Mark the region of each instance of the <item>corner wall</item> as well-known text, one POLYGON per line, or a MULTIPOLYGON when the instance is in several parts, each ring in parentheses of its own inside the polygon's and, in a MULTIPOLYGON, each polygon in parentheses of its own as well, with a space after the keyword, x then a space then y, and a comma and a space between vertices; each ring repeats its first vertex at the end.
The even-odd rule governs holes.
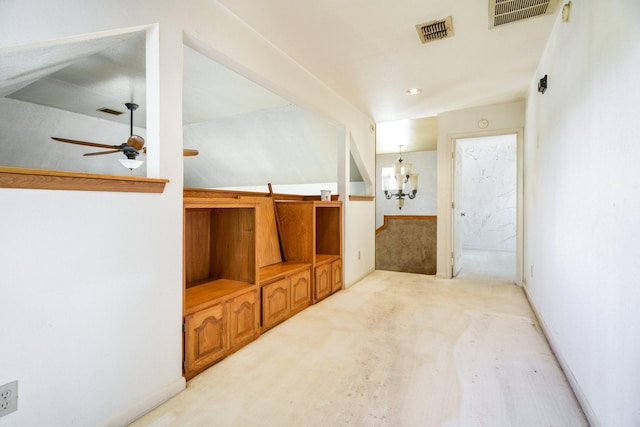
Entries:
POLYGON ((525 140, 525 255, 526 291, 592 425, 615 426, 640 426, 640 292, 638 288, 640 273, 640 166, 640 139, 638 129, 640 89, 640 25, 640 3, 635 0, 621 0, 614 3, 573 0, 570 21, 565 23, 558 19, 529 88, 525 140), (547 74, 549 87, 544 95, 537 92, 538 79, 547 74))

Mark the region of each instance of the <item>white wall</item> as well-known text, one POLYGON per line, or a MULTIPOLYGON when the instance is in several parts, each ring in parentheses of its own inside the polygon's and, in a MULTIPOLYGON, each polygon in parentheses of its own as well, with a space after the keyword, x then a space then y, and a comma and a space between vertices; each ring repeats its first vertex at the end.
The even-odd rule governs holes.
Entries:
POLYGON ((517 168, 517 136, 513 134, 487 137, 456 139, 456 156, 460 156, 461 167, 459 189, 460 193, 456 198, 456 202, 460 204, 459 209, 466 214, 460 220, 462 244, 463 249, 493 250, 515 252, 516 248, 517 168))
MULTIPOLYGON (((451 259, 452 244, 451 239, 451 221, 452 185, 451 177, 452 171, 451 163, 452 141, 457 138, 477 137, 510 133, 517 133, 520 140, 525 118, 525 102, 516 102, 512 103, 474 108, 438 114, 438 134, 437 209, 438 215, 437 234, 437 277, 450 278, 452 274, 451 259), (480 119, 487 119, 489 124, 484 130, 477 125, 480 119)), ((521 260, 516 260, 519 265, 521 260)), ((521 186, 520 180, 517 185, 521 186)), ((522 268, 518 268, 519 273, 522 268)))
POLYGON ((413 152, 403 153, 402 156, 405 162, 412 163, 412 173, 419 173, 418 188, 417 196, 413 200, 406 198, 402 209, 398 209, 395 197, 390 200, 385 199, 382 183, 381 171, 383 167, 391 167, 397 160, 399 154, 382 154, 376 155, 376 229, 383 225, 385 215, 437 215, 437 200, 436 195, 437 179, 437 155, 436 151, 423 151, 421 152, 413 152))
MULTIPOLYGON (((206 0, 171 2, 113 0, 101 3, 72 0, 61 2, 4 0, 0 5, 0 49, 126 27, 153 26, 149 38, 160 42, 148 50, 147 146, 158 148, 147 156, 147 175, 171 180, 163 194, 146 194, 0 189, 0 256, 3 262, 0 271, 0 324, 9 325, 0 336, 0 384, 19 380, 19 411, 2 418, 2 426, 46 425, 51 426, 82 426, 121 425, 185 387, 181 374, 182 256, 182 46, 184 38, 198 39, 217 58, 305 108, 312 109, 344 125, 365 162, 366 169, 374 171, 374 139, 369 129, 373 122, 218 5, 206 0)), ((345 247, 357 239, 365 248, 374 247, 373 204, 352 208, 346 203, 345 247)), ((345 283, 349 283, 374 268, 373 250, 363 252, 360 261, 352 251, 345 253, 345 283)))
POLYGON ((638 129, 640 114, 640 42, 640 3, 635 0, 622 0, 614 3, 574 0, 569 23, 557 22, 529 89, 525 142, 526 248, 525 252, 526 290, 543 324, 556 353, 563 364, 593 425, 612 426, 640 426, 640 294, 638 290, 640 242, 640 141, 638 129), (548 74, 548 89, 544 95, 536 91, 538 78, 548 74))

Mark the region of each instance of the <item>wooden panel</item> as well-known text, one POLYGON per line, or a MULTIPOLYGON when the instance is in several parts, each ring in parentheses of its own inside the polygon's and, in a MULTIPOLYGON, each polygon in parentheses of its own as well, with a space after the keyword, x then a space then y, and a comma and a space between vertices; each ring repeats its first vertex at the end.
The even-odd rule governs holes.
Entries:
MULTIPOLYGON (((267 192, 254 192, 250 191, 228 190, 193 188, 184 188, 183 194, 185 198, 203 198, 207 199, 224 198, 236 199, 245 196, 252 197, 250 196, 265 197, 271 195, 267 192)), ((273 195, 276 200, 294 200, 301 201, 309 199, 310 200, 319 200, 321 196, 309 196, 289 194, 283 194, 277 193, 273 195)), ((338 195, 333 195, 332 198, 337 201, 338 195)))
POLYGON ((342 225, 341 218, 341 210, 340 206, 325 206, 320 203, 316 205, 316 253, 327 254, 341 255, 341 229, 342 225))
POLYGON ((186 280, 187 286, 191 283, 196 281, 205 279, 210 277, 210 211, 201 209, 193 210, 189 209, 185 211, 185 255, 184 253, 186 280))
POLYGON ((337 260, 331 263, 332 277, 332 293, 337 291, 342 288, 342 260, 337 260))
POLYGON ((164 179, 107 175, 38 169, 20 168, 0 166, 0 188, 12 188, 62 190, 97 191, 122 192, 162 193, 166 184, 170 180, 164 179))
POLYGON ((255 214, 254 209, 211 209, 211 216, 211 275, 215 278, 223 278, 247 282, 255 284, 256 267, 254 231, 255 233, 255 214))
POLYGON ((234 281, 226 279, 221 279, 204 283, 187 288, 185 292, 185 314, 190 314, 231 298, 246 292, 251 289, 255 289, 255 285, 244 282, 234 281))
POLYGON ((262 314, 263 328, 268 329, 289 316, 290 309, 289 292, 289 279, 285 278, 264 286, 262 288, 262 314))
POLYGON ((281 233, 285 250, 286 259, 289 261, 306 262, 312 262, 314 251, 314 235, 312 203, 304 202, 277 202, 276 206, 282 227, 281 233))
POLYGON ((437 221, 437 216, 413 215, 384 215, 383 225, 376 229, 376 234, 380 233, 387 228, 392 220, 408 220, 412 221, 414 220, 433 221, 437 221))
POLYGON ((290 279, 290 292, 291 302, 290 304, 292 313, 298 312, 311 304, 311 284, 310 269, 305 270, 305 271, 292 275, 290 279))
POLYGON ((315 272, 314 294, 316 302, 328 296, 331 292, 331 264, 324 264, 316 267, 315 272))
POLYGON ((260 268, 259 273, 259 279, 260 283, 265 283, 269 281, 283 278, 301 271, 308 270, 311 265, 310 263, 283 262, 281 263, 274 264, 260 268))
POLYGON ((259 333, 259 312, 257 292, 253 291, 236 297, 230 301, 229 333, 230 349, 236 349, 246 344, 256 338, 259 333))
POLYGON ((227 343, 226 329, 224 311, 224 304, 219 304, 215 306, 199 312, 185 318, 185 372, 188 376, 206 367, 225 356, 228 348, 227 343))
POLYGON ((257 228, 256 234, 257 244, 257 258, 258 266, 262 267, 273 264, 282 262, 281 256, 273 202, 273 198, 269 197, 247 197, 241 196, 240 199, 244 201, 256 202, 257 228))

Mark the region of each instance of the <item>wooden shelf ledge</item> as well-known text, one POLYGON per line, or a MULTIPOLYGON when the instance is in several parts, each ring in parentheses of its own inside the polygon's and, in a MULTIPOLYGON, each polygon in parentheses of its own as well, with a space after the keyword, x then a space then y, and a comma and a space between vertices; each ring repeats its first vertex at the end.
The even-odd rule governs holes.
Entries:
POLYGON ((239 295, 257 287, 250 283, 226 279, 217 279, 215 280, 208 280, 194 286, 187 285, 184 297, 184 312, 185 316, 215 305, 215 304, 239 295))
POLYGON ((0 166, 0 188, 40 189, 51 190, 103 191, 120 192, 162 193, 169 180, 163 179, 96 174, 38 169, 19 168, 0 166))
POLYGON ((308 270, 310 270, 311 264, 309 263, 283 262, 282 263, 278 263, 267 266, 261 267, 259 271, 260 284, 264 284, 268 282, 281 279, 289 275, 308 270))

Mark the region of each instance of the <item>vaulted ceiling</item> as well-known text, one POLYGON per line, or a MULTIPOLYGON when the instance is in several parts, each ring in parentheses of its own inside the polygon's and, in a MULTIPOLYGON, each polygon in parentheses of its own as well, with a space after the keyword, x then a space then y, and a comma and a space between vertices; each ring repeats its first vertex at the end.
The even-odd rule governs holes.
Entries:
MULTIPOLYGON (((313 1, 287 0, 216 0, 347 100, 378 123, 378 152, 397 151, 397 135, 403 133, 406 140, 404 151, 433 150, 437 114, 446 111, 515 100, 523 98, 555 18, 554 13, 490 29, 488 4, 482 1, 398 0, 391 3, 379 0, 333 0, 313 1), (419 39, 416 25, 452 16, 453 36, 424 45, 419 39), (421 88, 419 95, 406 95, 408 88, 421 88), (385 144, 385 134, 393 135, 393 142, 385 144)), ((126 124, 130 121, 123 102, 132 101, 141 105, 134 115, 136 127, 145 128, 145 86, 144 33, 137 33, 21 51, 0 51, 0 96, 126 124), (106 115, 95 110, 101 106, 126 112, 120 116, 106 115)), ((185 47, 184 124, 194 130, 185 133, 185 146, 200 149, 202 158, 216 159, 225 156, 225 149, 245 150, 236 157, 244 158, 257 147, 243 148, 227 140, 224 147, 198 140, 199 131, 195 130, 230 117, 270 110, 293 114, 300 120, 310 120, 312 129, 331 131, 324 119, 297 110, 295 105, 185 47)), ((317 147, 310 150, 311 156, 296 156, 297 142, 278 137, 281 151, 287 153, 296 170, 281 180, 299 181, 301 175, 328 166, 317 162, 317 147)), ((312 179, 323 180, 328 177, 317 172, 312 179)), ((526 0, 532 3, 544 0, 526 0)))

